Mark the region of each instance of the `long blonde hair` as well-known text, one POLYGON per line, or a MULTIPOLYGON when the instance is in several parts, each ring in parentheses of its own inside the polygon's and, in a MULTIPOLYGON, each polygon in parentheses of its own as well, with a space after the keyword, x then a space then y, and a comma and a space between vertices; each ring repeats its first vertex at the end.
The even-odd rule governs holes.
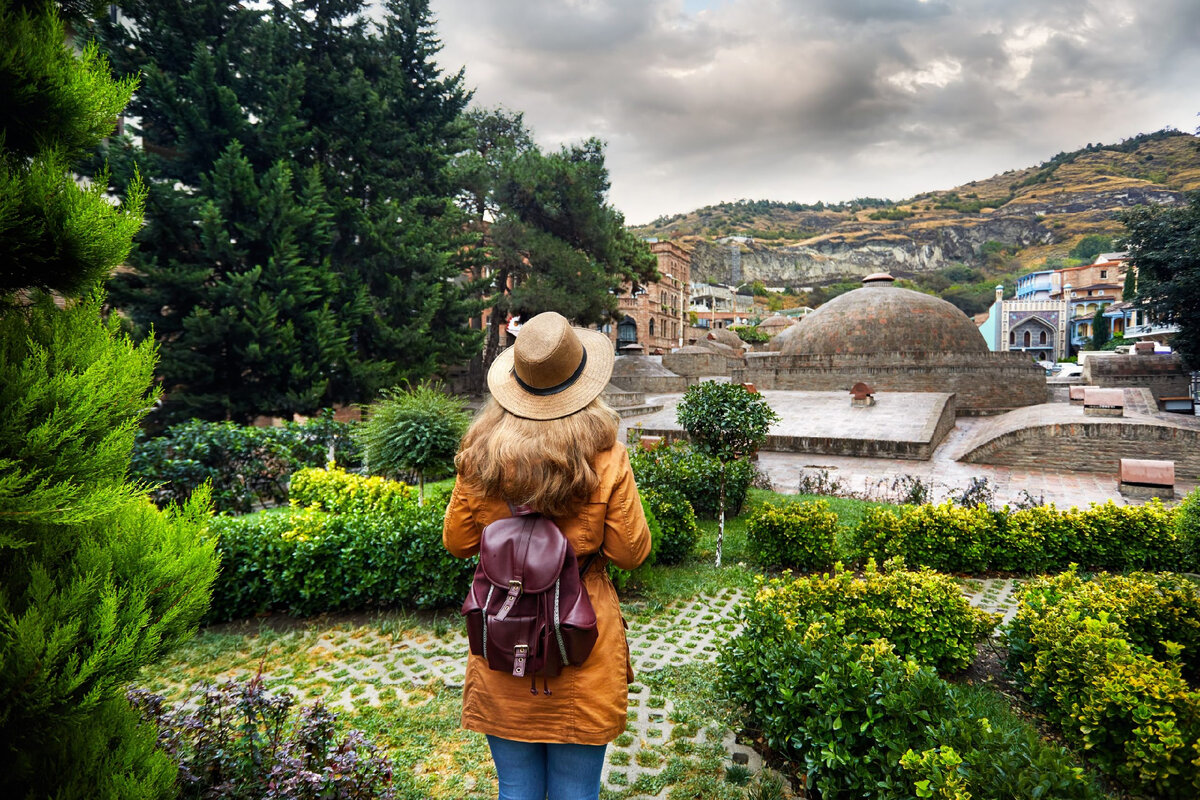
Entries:
POLYGON ((598 396, 588 406, 566 417, 550 420, 532 420, 514 416, 492 399, 480 410, 463 439, 455 464, 459 476, 477 487, 487 497, 498 497, 517 505, 527 505, 548 516, 565 516, 578 510, 600 483, 592 462, 597 453, 615 446, 618 427, 618 415, 598 396))

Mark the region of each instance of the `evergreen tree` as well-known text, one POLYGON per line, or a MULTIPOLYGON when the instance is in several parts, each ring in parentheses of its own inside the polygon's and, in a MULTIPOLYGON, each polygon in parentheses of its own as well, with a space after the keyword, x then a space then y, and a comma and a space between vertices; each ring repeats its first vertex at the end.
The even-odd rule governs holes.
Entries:
POLYGON ((1126 242, 1130 260, 1130 270, 1138 269, 1136 304, 1148 310, 1155 320, 1180 327, 1172 341, 1174 349, 1179 352, 1190 369, 1200 369, 1200 192, 1194 192, 1189 197, 1187 204, 1175 207, 1161 206, 1141 206, 1120 215, 1128 231, 1126 242))
POLYGON ((5 797, 148 798, 174 796, 175 765, 156 745, 156 731, 142 724, 123 694, 140 669, 192 632, 207 606, 216 563, 211 543, 203 541, 209 502, 201 491, 182 509, 158 512, 140 487, 126 481, 133 441, 142 417, 158 396, 151 388, 155 349, 152 340, 135 346, 120 331, 118 318, 102 320, 102 295, 93 287, 126 256, 139 221, 140 192, 135 181, 125 208, 112 207, 97 188, 80 189, 67 169, 109 132, 133 84, 111 80, 106 63, 91 49, 77 57, 66 43, 59 10, 93 11, 84 4, 0 1, 0 171, 5 187, 2 203, 17 198, 0 216, 0 499, 0 791, 5 797))
POLYGON ((554 309, 579 325, 596 325, 612 320, 617 307, 616 290, 625 282, 657 278, 657 260, 645 245, 625 229, 623 216, 606 202, 609 183, 602 142, 593 139, 546 154, 535 145, 520 116, 499 109, 471 112, 472 147, 458 159, 465 189, 459 200, 473 215, 487 254, 486 267, 491 280, 485 289, 493 306, 484 354, 485 368, 498 353, 501 327, 509 314, 527 318, 554 309))
POLYGON ((425 0, 389 0, 383 21, 372 27, 364 0, 300 0, 253 7, 210 0, 131 0, 122 6, 129 23, 103 26, 104 44, 119 72, 146 76, 130 107, 140 121, 141 148, 128 138, 111 144, 105 154, 114 164, 115 186, 121 188, 136 164, 151 180, 145 229, 128 271, 115 279, 112 297, 143 334, 153 328, 164 352, 160 371, 167 394, 167 418, 198 416, 247 420, 258 414, 310 413, 328 404, 370 399, 379 389, 469 358, 480 338, 464 326, 476 305, 456 282, 462 223, 452 202, 447 165, 461 133, 459 116, 466 101, 461 75, 442 76, 434 60, 438 49, 425 0))
POLYGON ((1108 320, 1104 315, 1104 308, 1098 308, 1093 317, 1092 324, 1093 334, 1091 338, 1090 350, 1102 350, 1108 342, 1110 338, 1110 329, 1108 320))

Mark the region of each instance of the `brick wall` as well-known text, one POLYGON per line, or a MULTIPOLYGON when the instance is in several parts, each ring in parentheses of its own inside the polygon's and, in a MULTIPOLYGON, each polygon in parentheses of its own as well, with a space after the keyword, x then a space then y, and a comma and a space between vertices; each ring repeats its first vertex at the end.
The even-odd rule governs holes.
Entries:
POLYGON ((1156 401, 1163 397, 1187 396, 1190 392, 1190 378, 1178 354, 1145 355, 1127 354, 1115 354, 1094 357, 1090 356, 1085 360, 1083 374, 1084 382, 1103 387, 1145 387, 1150 389, 1156 401))
POLYGON ((1054 470, 1111 473, 1115 476, 1120 458, 1133 458, 1175 461, 1176 476, 1192 479, 1200 478, 1200 430, 1114 421, 1106 423, 1098 422, 1060 423, 1023 428, 1003 434, 968 453, 962 460, 971 463, 1054 470))
POLYGON ((663 354, 662 363, 664 367, 679 375, 695 377, 702 376, 724 375, 729 373, 728 358, 721 353, 710 352, 682 352, 663 354))
POLYGON ((1049 402, 1049 393, 1043 370, 1021 353, 929 354, 790 356, 773 353, 751 353, 746 356, 747 367, 733 372, 733 381, 754 383, 758 388, 819 391, 848 391, 855 382, 863 381, 877 391, 909 391, 955 393, 960 414, 967 415, 983 411, 997 411, 1049 402))

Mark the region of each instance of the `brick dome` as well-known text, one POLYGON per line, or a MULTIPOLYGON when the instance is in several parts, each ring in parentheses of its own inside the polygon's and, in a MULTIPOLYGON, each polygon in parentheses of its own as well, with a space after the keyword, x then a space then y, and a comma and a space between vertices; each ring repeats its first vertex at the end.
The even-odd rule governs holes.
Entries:
POLYGON ((907 353, 987 353, 988 347, 976 325, 959 309, 947 301, 915 291, 894 287, 889 276, 879 274, 864 282, 864 286, 834 298, 803 318, 792 330, 779 352, 784 355, 861 355, 907 353))

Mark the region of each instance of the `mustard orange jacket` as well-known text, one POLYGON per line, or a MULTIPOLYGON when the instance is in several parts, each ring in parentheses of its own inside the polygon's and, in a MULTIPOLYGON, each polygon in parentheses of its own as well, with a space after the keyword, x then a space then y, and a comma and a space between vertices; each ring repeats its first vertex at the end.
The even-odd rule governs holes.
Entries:
MULTIPOLYGON (((601 484, 576 516, 554 518, 582 562, 587 555, 599 552, 583 578, 597 617, 598 640, 590 656, 582 666, 565 668, 560 676, 548 679, 549 696, 543 692, 543 678, 537 677, 538 694, 530 693, 530 680, 490 669, 482 657, 469 654, 463 692, 462 724, 467 729, 518 741, 605 744, 616 738, 626 728, 627 688, 633 676, 617 595, 605 568, 607 560, 626 570, 639 566, 651 550, 650 536, 625 446, 619 444, 596 455, 595 465, 601 484)), ((478 552, 482 529, 494 520, 511 515, 504 499, 483 497, 460 477, 456 483, 444 518, 443 545, 456 557, 468 557, 478 552)))

